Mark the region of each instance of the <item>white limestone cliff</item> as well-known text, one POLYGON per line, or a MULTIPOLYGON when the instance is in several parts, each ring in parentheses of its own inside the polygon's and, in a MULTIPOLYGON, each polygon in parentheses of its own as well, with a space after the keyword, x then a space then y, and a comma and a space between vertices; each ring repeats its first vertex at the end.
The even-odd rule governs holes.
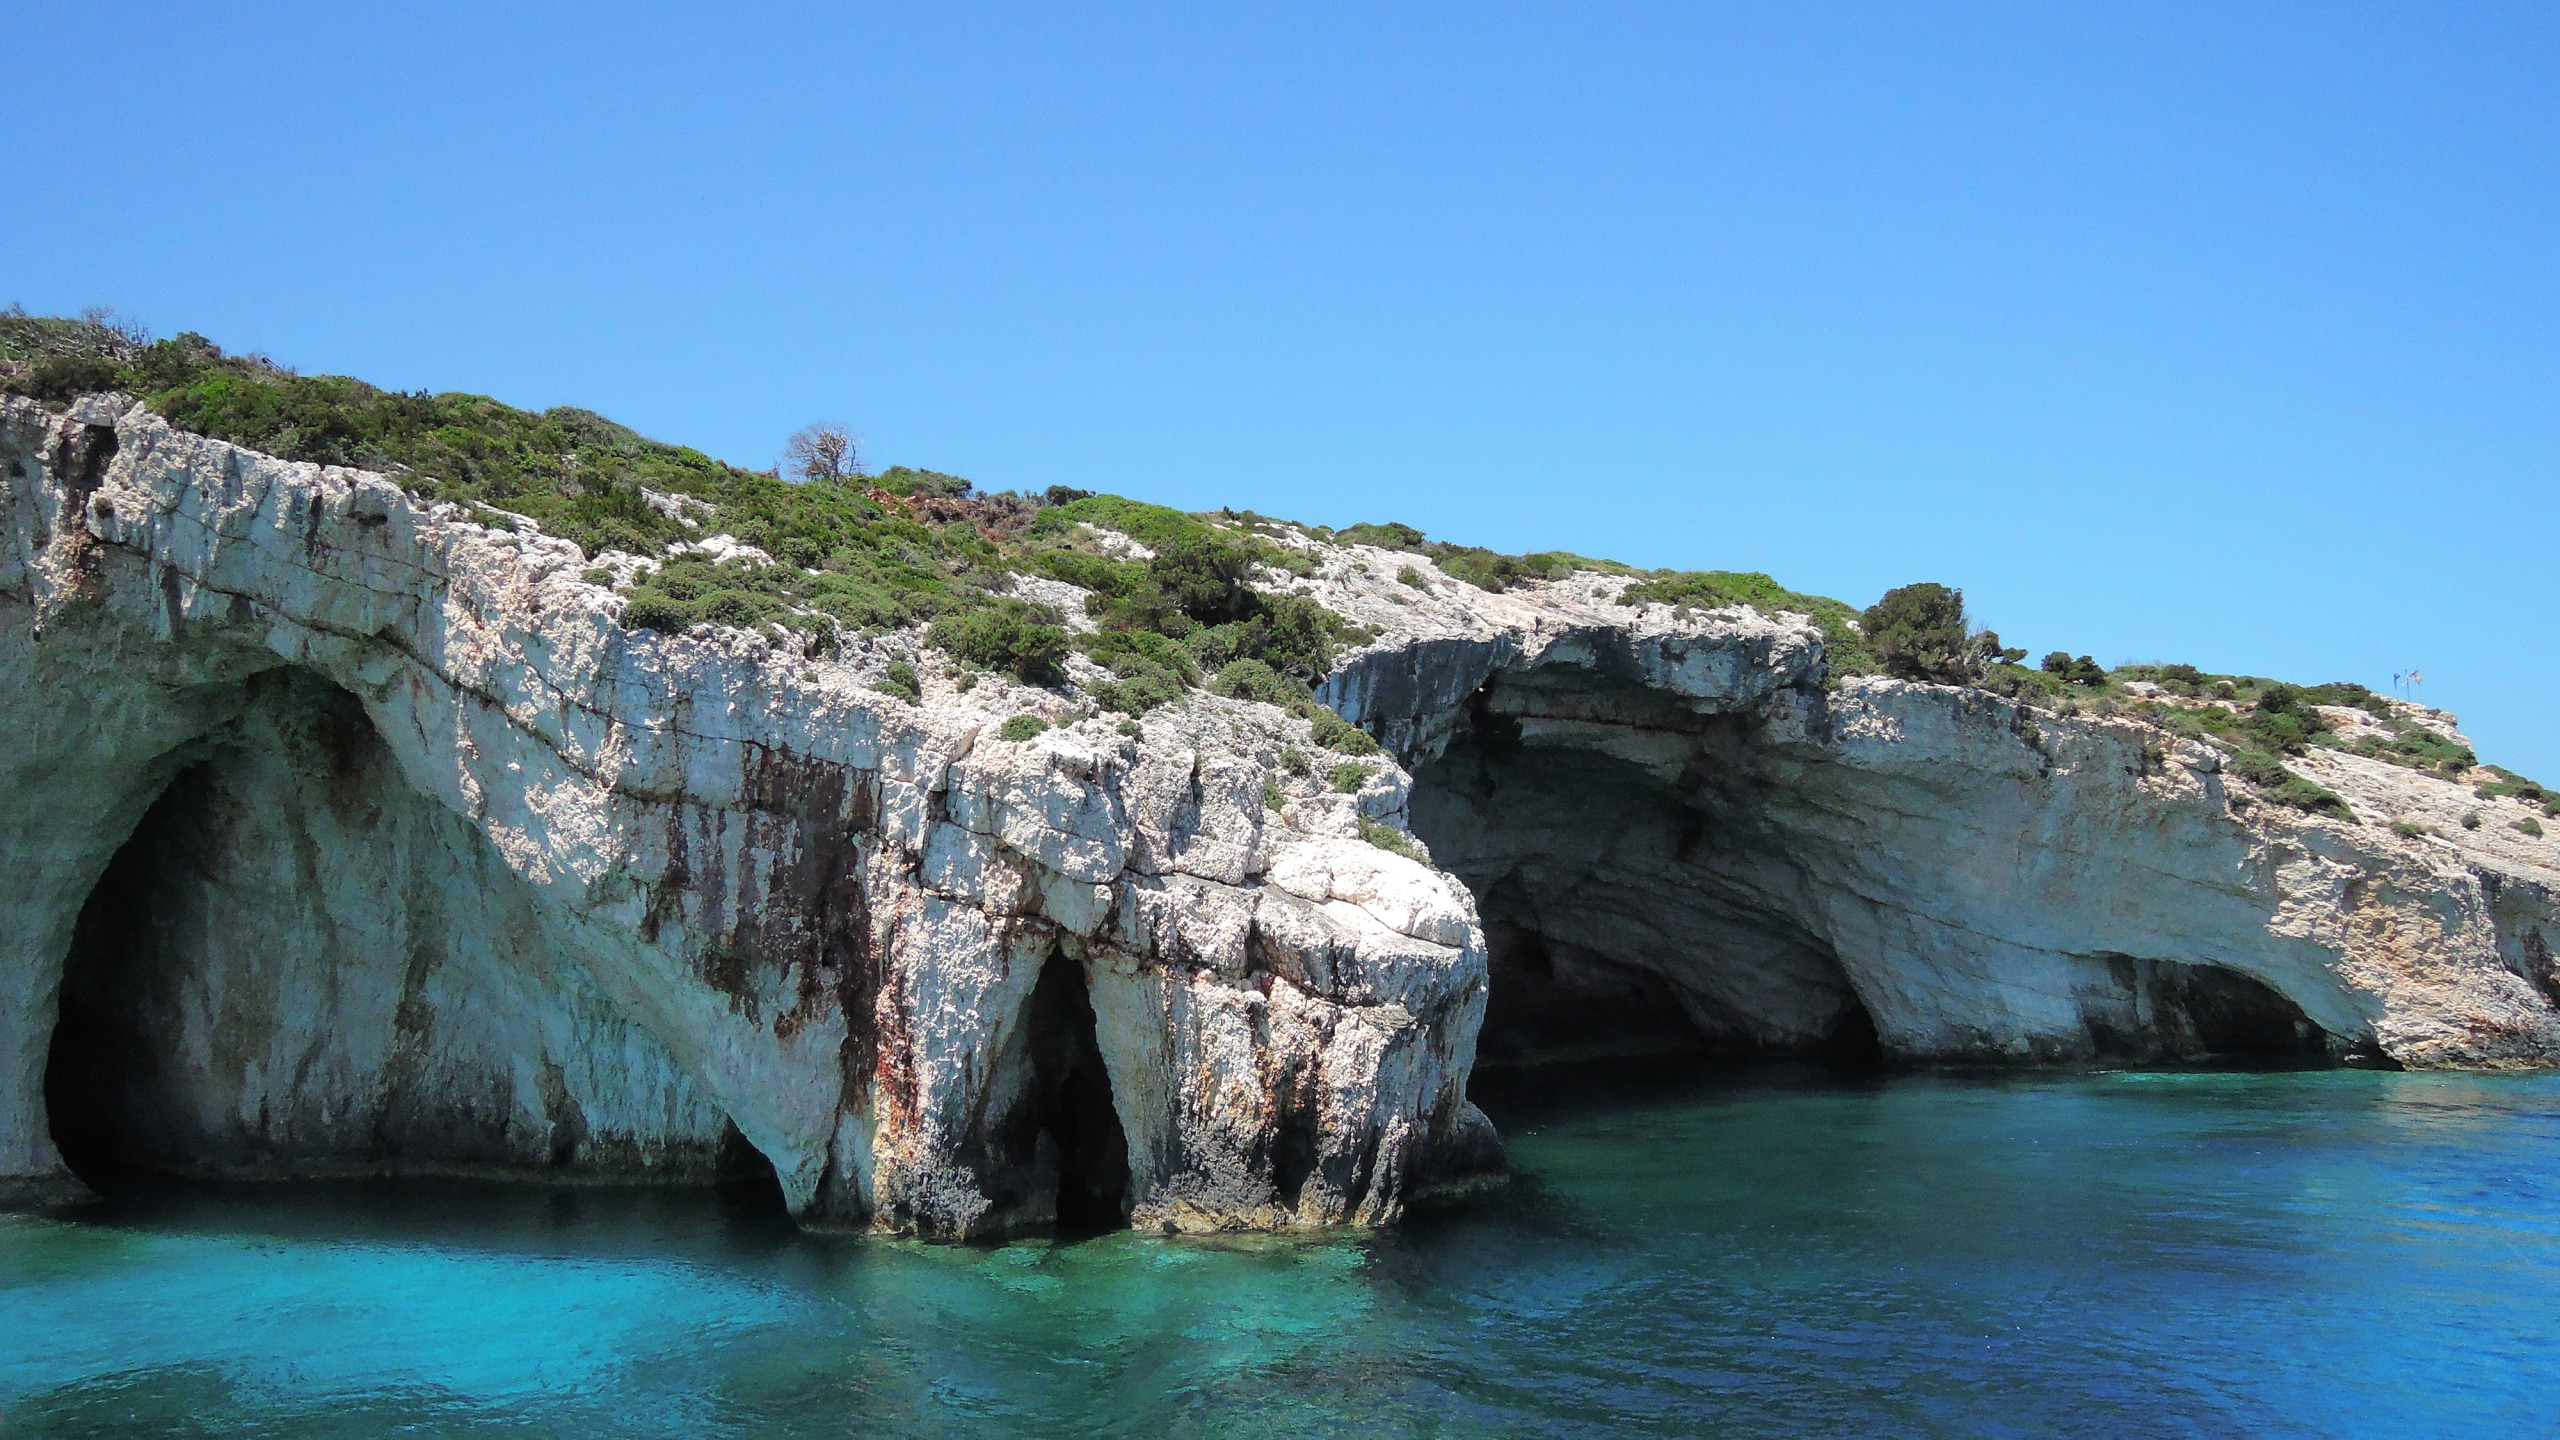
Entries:
MULTIPOLYGON (((1383 632, 1319 692, 1345 716, 1388 738, 1414 772, 1412 827, 1478 897, 1491 942, 1496 1031, 1508 996, 1524 1025, 1487 1038, 1497 1060, 1624 1052, 1668 1039, 1752 1052, 1810 1052, 1869 1042, 1900 1061, 2176 1060, 2257 1047, 2410 1067, 2547 1065, 2560 1058, 2560 970, 2552 959, 2560 843, 2516 828, 2535 811, 2472 793, 2484 773, 2450 778, 2326 748, 2288 762, 2350 803, 2355 821, 2268 804, 2223 771, 2218 752, 2130 717, 2045 713, 1983 691, 1860 677, 1822 684, 1819 632, 1798 618, 1616 604, 1626 582, 1588 573, 1491 597, 1437 573, 1420 603, 1379 582, 1414 557, 1340 550, 1307 587, 1327 604, 1383 632), (1683 1023, 1667 1038, 1646 1012, 1671 1012, 1683 1023)), ((2399 708, 2461 742, 2440 714, 2399 708)), ((2343 708, 2328 713, 2342 727, 2375 723, 2343 708)))
POLYGON ((1401 780, 1333 797, 1276 763, 1306 726, 1266 707, 1209 699, 1150 715, 1136 736, 998 679, 961 691, 935 673, 920 706, 869 689, 881 655, 818 656, 742 631, 628 634, 569 544, 488 529, 373 475, 274 460, 171 429, 139 409, 94 396, 65 413, 18 401, 0 412, 8 504, 0 570, 0 792, 0 1184, 24 1200, 72 1193, 45 1111, 47 1053, 82 910, 149 812, 155 848, 236 850, 156 896, 150 994, 107 1033, 151 1042, 187 1101, 124 1123, 227 1174, 491 1167, 591 1173, 699 1173, 730 1127, 769 1162, 803 1219, 957 1237, 1047 1224, 1065 1171, 1102 1164, 1061 1144, 1117 1147, 1116 1200, 1133 1224, 1182 1230, 1391 1220, 1417 1183, 1484 1162, 1490 1137, 1462 1093, 1484 991, 1481 940, 1454 880, 1388 855, 1395 878, 1312 900, 1262 881, 1275 864, 1355 844, 1361 818, 1399 819, 1401 780), (1023 744, 995 738, 999 722, 1026 709, 1073 721, 1023 744), (1081 1066, 1090 1117, 1040 1114, 1081 1066))
POLYGON ((490 528, 368 473, 284 462, 174 430, 115 396, 61 407, 0 400, 0 796, 0 1204, 77 1194, 53 1136, 112 1136, 125 1161, 226 1175, 462 1170, 586 1179, 701 1179, 760 1154, 804 1221, 950 1237, 1041 1228, 1067 1211, 1187 1231, 1390 1222, 1416 1194, 1497 1168, 1499 1147, 1464 1093, 1482 1027, 1508 1060, 1692 1045, 1786 1054, 1866 1046, 1905 1060, 2174 1059, 2257 1045, 2404 1066, 2549 1064, 2560 1051, 2550 935, 2560 854, 2506 826, 2449 823, 2480 804, 2455 782, 2323 750, 2299 767, 2350 800, 2364 824, 2257 804, 2208 750, 2128 719, 2039 715, 1979 691, 1826 676, 1820 633, 1797 617, 1617 604, 1618 582, 1587 572, 1489 595, 1405 553, 1311 542, 1312 576, 1264 575, 1378 631, 1319 690, 1394 753, 1350 796, 1283 762, 1315 741, 1280 709, 1200 694, 1126 725, 1073 694, 960 675, 899 635, 826 654, 778 631, 633 632, 566 542, 490 528), (920 704, 871 688, 892 659, 918 662, 920 704), (1361 838, 1410 825, 1440 869, 1361 838), (997 734, 1021 712, 1056 725, 1026 742, 997 734))

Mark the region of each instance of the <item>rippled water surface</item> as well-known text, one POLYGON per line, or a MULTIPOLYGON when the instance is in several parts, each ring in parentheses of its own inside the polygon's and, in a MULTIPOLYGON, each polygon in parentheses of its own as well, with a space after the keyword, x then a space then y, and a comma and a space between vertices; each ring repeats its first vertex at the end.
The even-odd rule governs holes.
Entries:
POLYGON ((2540 1435, 2560 1425, 2560 1080, 2355 1073, 1841 1080, 1761 1072, 1488 1105, 1505 1124, 1520 1180, 1504 1196, 1385 1235, 1318 1242, 1207 1243, 1134 1237, 977 1250, 804 1236, 711 1197, 468 1189, 163 1194, 71 1222, 0 1220, 0 1435, 516 1436, 897 1435, 2540 1435))

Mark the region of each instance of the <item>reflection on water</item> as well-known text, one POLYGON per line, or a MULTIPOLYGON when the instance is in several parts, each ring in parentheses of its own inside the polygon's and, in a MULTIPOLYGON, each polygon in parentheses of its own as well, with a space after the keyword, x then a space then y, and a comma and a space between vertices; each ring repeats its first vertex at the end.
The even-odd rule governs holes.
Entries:
POLYGON ((764 1211, 710 1196, 418 1185, 146 1194, 75 1221, 0 1221, 0 1434, 34 1435, 509 1436, 1533 1434, 2087 1436, 2546 1433, 2559 1387, 2560 1080, 2345 1072, 1835 1079, 1764 1069, 1620 1087, 1565 1103, 1488 1093, 1521 1175, 1502 1196, 1373 1237, 1205 1242, 1120 1235, 1070 1246, 942 1247, 795 1234, 764 1211))

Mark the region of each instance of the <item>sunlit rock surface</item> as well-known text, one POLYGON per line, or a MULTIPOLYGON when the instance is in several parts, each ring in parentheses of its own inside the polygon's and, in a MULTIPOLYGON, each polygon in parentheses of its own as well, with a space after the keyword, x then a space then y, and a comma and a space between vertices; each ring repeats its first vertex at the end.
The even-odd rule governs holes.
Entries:
POLYGON ((594 1181, 700 1182, 765 1161, 804 1221, 946 1237, 1115 1224, 1190 1231, 1391 1222, 1415 1195, 1497 1170, 1499 1145, 1464 1093, 1480 1037, 1495 1062, 1708 1050, 1974 1061, 2179 1060, 2242 1053, 2409 1065, 2546 1064, 2559 1052, 2549 842, 2457 820, 2483 804, 2453 782, 2325 751, 2299 767, 2352 802, 2363 824, 2255 804, 2209 751, 2130 720, 2036 714, 1981 692, 1827 676, 1819 633, 1796 617, 1619 605, 1620 581, 1587 572, 1489 595, 1401 552, 1311 543, 1314 575, 1263 574, 1377 630, 1319 692, 1391 748, 1354 795, 1283 761, 1319 747, 1279 709, 1199 695, 1126 727, 1073 696, 960 675, 900 636, 825 653, 772 632, 631 633, 575 548, 414 499, 380 476, 278 461, 176 431, 109 396, 68 408, 0 401, 0 726, 0 1200, 40 1205, 79 1193, 56 1139, 95 1162, 238 1176, 459 1171, 594 1181), (924 675, 919 705, 871 688, 898 658, 924 675), (1438 868, 1361 838, 1411 825, 1438 868), (1058 726, 1018 744, 996 730, 1025 711, 1058 726))
POLYGON ((1015 745, 993 734, 1015 712, 1075 713, 1060 697, 988 680, 961 694, 935 672, 920 706, 869 689, 887 655, 820 658, 742 631, 628 635, 568 544, 488 529, 367 474, 280 462, 186 434, 97 396, 70 412, 8 402, 6 547, 0 557, 0 721, 8 731, 0 857, 0 1176, 18 1201, 74 1194, 53 1133, 114 1136, 125 1161, 240 1174, 486 1169, 582 1178, 700 1176, 717 1168, 729 1130, 766 1159, 803 1219, 946 1236, 1042 1227, 1073 1205, 1087 1222, 1202 1229, 1389 1221, 1424 1180, 1455 1181, 1493 1161, 1487 1128, 1462 1095, 1485 986, 1471 899, 1446 875, 1378 851, 1388 871, 1311 899, 1262 881, 1293 854, 1355 844, 1360 820, 1401 820, 1401 775, 1339 797, 1277 766, 1306 726, 1266 707, 1210 699, 1150 716, 1138 736, 1091 717, 1015 745), (45 1083, 58 1012, 75 1022, 69 1054, 45 1083))
MULTIPOLYGON (((1493 1012, 1483 1044, 1488 1063, 1700 1049, 1749 1053, 1872 1053, 1907 1061, 2172 1061, 2245 1055, 2415 1066, 2544 1065, 2560 1056, 2559 979, 2550 953, 2560 848, 2513 828, 2528 808, 2476 798, 2469 784, 2327 749, 2290 763, 2348 800, 2360 824, 2266 804, 2222 773, 2218 753, 2129 718, 2043 714, 1985 692, 1859 677, 1824 686, 1814 628, 1737 611, 1682 617, 1665 606, 1615 606, 1619 583, 1594 575, 1489 598, 1442 578, 1423 604, 1371 582, 1398 562, 1372 552, 1326 569, 1316 592, 1386 634, 1338 670, 1324 698, 1395 745, 1413 771, 1412 828, 1478 897, 1491 949, 1493 1012)), ((2439 713, 2404 706, 2402 713, 2460 739, 2439 713)))

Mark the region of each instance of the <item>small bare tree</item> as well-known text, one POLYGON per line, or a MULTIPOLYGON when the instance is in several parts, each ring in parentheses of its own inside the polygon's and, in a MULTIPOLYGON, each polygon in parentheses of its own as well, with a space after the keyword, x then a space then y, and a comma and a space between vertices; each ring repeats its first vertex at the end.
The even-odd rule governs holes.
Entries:
POLYGON ((82 324, 88 328, 100 350, 120 360, 129 360, 151 341, 150 330, 137 320, 109 306, 91 306, 83 309, 79 317, 82 324))
POLYGON ((822 422, 805 427, 790 437, 785 450, 785 458, 791 471, 803 480, 827 480, 862 475, 863 471, 856 440, 846 426, 832 422, 822 422))

